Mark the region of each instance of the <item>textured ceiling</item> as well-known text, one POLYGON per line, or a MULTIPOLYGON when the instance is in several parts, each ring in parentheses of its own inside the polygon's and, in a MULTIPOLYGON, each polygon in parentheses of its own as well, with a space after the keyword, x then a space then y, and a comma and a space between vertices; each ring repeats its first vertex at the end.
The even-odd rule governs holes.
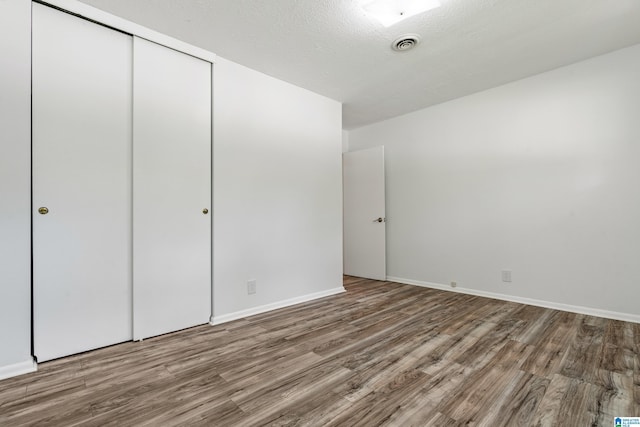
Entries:
POLYGON ((85 3, 216 53, 220 56, 342 102, 344 129, 352 129, 552 69, 640 42, 640 0, 445 0, 442 7, 386 28, 366 15, 359 6, 359 0, 81 0, 85 3), (423 40, 416 49, 406 52, 391 51, 390 43, 403 33, 418 33, 423 40))

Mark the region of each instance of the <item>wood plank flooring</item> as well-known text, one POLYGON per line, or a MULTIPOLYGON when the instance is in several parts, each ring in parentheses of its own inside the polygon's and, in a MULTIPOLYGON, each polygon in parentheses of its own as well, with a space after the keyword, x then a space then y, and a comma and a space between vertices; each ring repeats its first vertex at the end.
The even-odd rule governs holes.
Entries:
POLYGON ((41 364, 37 373, 0 381, 0 426, 75 426, 170 426, 179 425, 246 426, 270 425, 277 426, 612 426, 614 416, 640 416, 640 325, 477 297, 393 283, 345 277, 346 293, 213 327, 203 326, 135 343, 126 343, 41 364))

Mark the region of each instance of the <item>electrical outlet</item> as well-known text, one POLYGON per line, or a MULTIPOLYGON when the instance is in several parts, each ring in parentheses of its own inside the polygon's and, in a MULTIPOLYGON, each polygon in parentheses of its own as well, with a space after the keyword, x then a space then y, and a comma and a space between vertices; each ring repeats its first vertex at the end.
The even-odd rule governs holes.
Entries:
POLYGON ((254 294, 256 294, 256 287, 257 281, 254 279, 247 281, 247 292, 249 295, 254 294))
POLYGON ((453 288, 457 287, 457 282, 453 281, 451 281, 450 284, 451 287, 453 288))
POLYGON ((502 281, 505 282, 512 282, 512 271, 510 270, 502 270, 502 281))

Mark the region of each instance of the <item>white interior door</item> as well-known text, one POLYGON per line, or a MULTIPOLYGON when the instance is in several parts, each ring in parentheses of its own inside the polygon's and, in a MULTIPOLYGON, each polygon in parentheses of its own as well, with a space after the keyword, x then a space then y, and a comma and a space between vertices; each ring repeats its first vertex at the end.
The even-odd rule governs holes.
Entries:
POLYGON ((211 207, 211 64, 207 62, 142 39, 134 38, 134 215, 133 219, 134 283, 134 339, 138 340, 208 322, 211 315, 211 216, 208 212, 211 207))
POLYGON ((132 339, 131 262, 131 167, 132 37, 42 5, 33 3, 33 123, 33 269, 34 339, 35 353, 39 362, 132 339), (45 215, 38 212, 40 207, 49 209, 45 215))
POLYGON ((385 188, 384 157, 384 146, 369 149, 343 153, 344 234, 344 274, 379 280, 386 280, 386 247, 385 188))

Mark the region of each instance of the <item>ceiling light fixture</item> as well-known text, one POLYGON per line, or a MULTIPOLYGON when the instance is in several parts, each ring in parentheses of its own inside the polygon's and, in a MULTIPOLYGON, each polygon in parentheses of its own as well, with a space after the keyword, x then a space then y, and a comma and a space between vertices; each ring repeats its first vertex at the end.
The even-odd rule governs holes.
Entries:
POLYGON ((441 6, 440 0, 370 0, 365 2, 361 5, 365 12, 378 20, 383 26, 388 27, 403 20, 416 15, 441 6))

